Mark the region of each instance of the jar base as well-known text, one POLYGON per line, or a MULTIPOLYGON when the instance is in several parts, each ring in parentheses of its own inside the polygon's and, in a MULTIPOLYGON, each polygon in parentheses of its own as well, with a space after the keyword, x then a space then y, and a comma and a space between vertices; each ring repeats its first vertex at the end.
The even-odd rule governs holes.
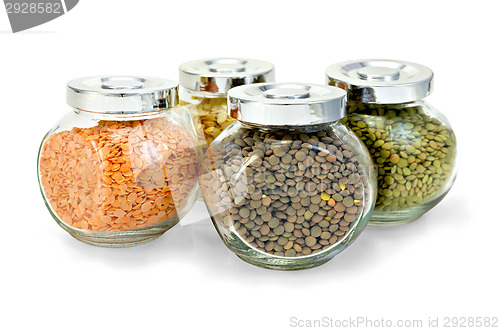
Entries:
POLYGON ((302 260, 300 264, 296 264, 296 261, 290 260, 287 262, 286 258, 282 257, 270 258, 249 258, 248 256, 244 256, 236 254, 243 261, 261 268, 269 269, 273 270, 290 271, 308 269, 314 268, 322 265, 332 259, 327 259, 317 260, 313 259, 310 263, 302 260))
POLYGON ((159 237, 179 222, 179 218, 177 216, 170 219, 149 227, 122 231, 104 232, 95 232, 78 229, 70 226, 63 222, 56 220, 58 224, 74 238, 82 242, 93 246, 113 248, 120 248, 138 246, 149 242, 159 237))
POLYGON ((417 220, 426 213, 439 203, 446 195, 448 191, 439 197, 435 199, 418 206, 412 207, 406 209, 393 211, 380 211, 376 209, 374 210, 368 223, 369 226, 394 226, 407 224, 417 220))
MULTIPOLYGON (((243 261, 258 267, 266 269, 288 271, 310 269, 321 265, 329 261, 342 251, 343 249, 332 251, 336 246, 331 247, 328 249, 318 253, 307 256, 297 257, 293 257, 277 256, 262 252, 254 248, 249 245, 235 233, 223 234, 221 233, 219 228, 216 227, 216 229, 226 245, 235 255, 243 261)), ((212 222, 216 223, 212 216, 212 222)))

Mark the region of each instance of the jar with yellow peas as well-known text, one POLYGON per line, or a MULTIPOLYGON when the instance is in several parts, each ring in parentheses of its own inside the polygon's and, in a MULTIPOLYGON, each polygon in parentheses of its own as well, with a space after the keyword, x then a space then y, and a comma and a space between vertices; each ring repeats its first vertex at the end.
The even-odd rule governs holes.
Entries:
POLYGON ((204 137, 199 137, 206 139, 207 146, 227 127, 235 120, 228 116, 227 105, 227 91, 233 87, 254 83, 274 82, 274 67, 271 63, 259 60, 239 58, 214 58, 210 59, 204 59, 187 62, 179 66, 180 96, 181 102, 188 106, 192 112, 196 112, 199 116, 199 125, 203 131, 204 137))

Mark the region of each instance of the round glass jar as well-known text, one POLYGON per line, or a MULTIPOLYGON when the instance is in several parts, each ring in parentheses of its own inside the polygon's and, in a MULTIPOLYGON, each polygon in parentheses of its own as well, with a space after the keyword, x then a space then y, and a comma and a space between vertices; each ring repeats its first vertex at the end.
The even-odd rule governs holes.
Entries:
POLYGON ((378 169, 378 194, 375 209, 368 225, 394 225, 408 223, 417 219, 441 201, 450 189, 456 177, 457 169, 456 163, 457 153, 456 137, 447 119, 423 99, 431 93, 433 85, 433 72, 425 66, 410 62, 389 60, 376 60, 372 59, 338 63, 327 68, 326 73, 328 84, 345 89, 348 93, 347 115, 345 122, 360 138, 368 149, 375 165, 378 169))
POLYGON ((199 117, 201 128, 198 132, 203 132, 207 145, 208 145, 226 128, 235 120, 228 116, 227 107, 227 92, 233 87, 254 83, 274 82, 274 67, 271 63, 259 60, 239 58, 212 58, 192 61, 184 63, 179 66, 180 95, 181 102, 185 103, 192 106, 191 111, 196 111, 199 117))
POLYGON ((236 121, 223 131, 209 147, 202 164, 200 185, 213 222, 220 236, 229 249, 246 262, 265 268, 287 270, 310 268, 323 264, 345 249, 365 228, 374 205, 375 181, 372 164, 368 152, 356 135, 338 120, 345 116, 346 92, 340 89, 323 85, 262 83, 236 87, 229 91, 230 114, 236 121))
POLYGON ((41 192, 48 210, 59 225, 75 238, 87 244, 108 247, 122 247, 139 245, 157 238, 177 223, 187 212, 196 200, 198 186, 197 181, 200 153, 191 117, 185 107, 178 105, 178 87, 176 82, 150 77, 125 77, 111 76, 81 78, 69 82, 67 86, 67 102, 73 109, 56 124, 44 137, 38 154, 38 176, 41 192))

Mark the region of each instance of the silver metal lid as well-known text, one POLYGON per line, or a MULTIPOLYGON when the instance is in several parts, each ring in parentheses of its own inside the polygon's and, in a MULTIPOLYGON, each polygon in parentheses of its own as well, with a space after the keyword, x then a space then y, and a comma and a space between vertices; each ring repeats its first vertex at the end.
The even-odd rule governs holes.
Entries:
POLYGON ((235 87, 228 92, 228 100, 231 117, 243 122, 262 125, 285 126, 303 126, 327 123, 339 120, 346 116, 346 91, 335 87, 324 85, 296 83, 261 83, 235 87))
POLYGON ((232 88, 238 86, 255 83, 271 82, 275 80, 274 65, 268 62, 259 60, 240 58, 214 58, 210 59, 204 59, 192 61, 184 63, 179 66, 179 80, 182 87, 192 91, 197 91, 221 94, 225 94, 232 88))
POLYGON ((178 103, 178 84, 173 81, 158 78, 137 76, 98 76, 92 77, 78 78, 67 83, 67 103, 72 107, 77 109, 96 112, 115 113, 127 113, 155 111, 172 107, 178 103))
POLYGON ((363 60, 347 61, 331 65, 326 69, 327 83, 344 89, 348 92, 348 99, 368 103, 390 104, 410 102, 424 98, 432 92, 433 84, 433 72, 428 67, 418 64, 410 62, 394 60, 372 59, 367 59, 363 60))

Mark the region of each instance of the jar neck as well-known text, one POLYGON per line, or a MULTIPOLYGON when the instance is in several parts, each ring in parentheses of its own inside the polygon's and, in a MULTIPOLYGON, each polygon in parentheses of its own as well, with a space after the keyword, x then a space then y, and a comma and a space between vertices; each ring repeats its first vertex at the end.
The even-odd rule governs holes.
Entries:
POLYGON ((311 125, 291 126, 279 126, 261 125, 257 124, 238 121, 239 125, 246 129, 255 130, 265 132, 269 132, 278 131, 282 132, 284 131, 292 133, 305 133, 312 132, 325 131, 332 127, 332 126, 336 126, 340 124, 340 120, 338 121, 311 125))
POLYGON ((223 92, 219 93, 210 92, 206 91, 196 91, 187 89, 181 86, 179 89, 180 97, 180 99, 185 101, 189 99, 194 97, 197 98, 222 98, 227 99, 227 93, 223 92))
POLYGON ((347 110, 348 114, 370 115, 383 116, 405 116, 413 114, 421 114, 425 113, 429 106, 422 100, 418 100, 413 102, 394 104, 386 104, 364 103, 357 101, 348 101, 347 106, 347 110))
POLYGON ((375 108, 379 107, 383 107, 397 109, 401 109, 405 108, 418 106, 425 105, 425 103, 424 99, 418 99, 420 100, 416 100, 402 103, 384 104, 386 103, 367 103, 355 100, 348 100, 347 104, 349 105, 347 106, 358 105, 362 105, 365 107, 375 108))
POLYGON ((167 114, 174 108, 178 106, 176 106, 171 108, 151 111, 143 112, 138 112, 116 113, 96 112, 73 108, 73 110, 77 115, 89 118, 102 120, 117 121, 130 121, 137 120, 146 119, 165 116, 167 114))

